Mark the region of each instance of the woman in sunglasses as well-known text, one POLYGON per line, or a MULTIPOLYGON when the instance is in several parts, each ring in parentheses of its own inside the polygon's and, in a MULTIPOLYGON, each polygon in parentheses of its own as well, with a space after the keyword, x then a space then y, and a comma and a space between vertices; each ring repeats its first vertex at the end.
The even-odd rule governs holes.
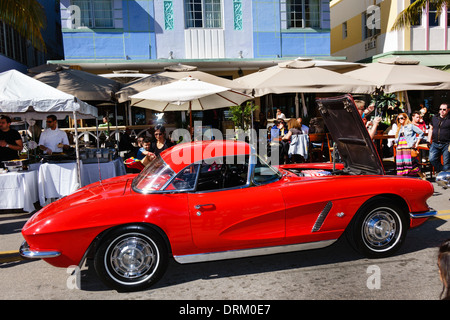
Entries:
POLYGON ((400 113, 398 116, 396 121, 397 125, 397 131, 395 136, 396 154, 396 159, 397 175, 404 176, 420 176, 423 180, 425 177, 421 172, 419 164, 416 157, 411 156, 412 149, 416 149, 420 141, 424 136, 424 132, 421 130, 411 122, 405 113, 400 113))
POLYGON ((145 166, 158 156, 161 152, 171 147, 172 145, 171 141, 167 140, 165 136, 165 128, 164 126, 159 124, 155 126, 155 130, 154 134, 155 138, 156 141, 152 142, 150 147, 150 151, 142 161, 142 162, 145 166))

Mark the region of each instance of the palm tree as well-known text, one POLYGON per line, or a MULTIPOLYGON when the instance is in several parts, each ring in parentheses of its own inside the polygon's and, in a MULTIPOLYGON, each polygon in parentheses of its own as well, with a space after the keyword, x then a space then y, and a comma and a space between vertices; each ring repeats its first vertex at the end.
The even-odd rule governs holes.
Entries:
POLYGON ((400 13, 395 22, 392 28, 394 30, 398 30, 412 25, 418 22, 418 18, 421 13, 428 5, 432 4, 436 5, 436 14, 437 18, 442 12, 442 8, 445 6, 450 7, 450 0, 417 0, 412 3, 404 10, 400 13))
POLYGON ((0 20, 11 26, 15 30, 24 38, 31 41, 32 45, 38 50, 46 52, 45 43, 41 34, 41 30, 46 28, 46 24, 47 24, 45 12, 43 6, 36 0, 0 0, 0 20))

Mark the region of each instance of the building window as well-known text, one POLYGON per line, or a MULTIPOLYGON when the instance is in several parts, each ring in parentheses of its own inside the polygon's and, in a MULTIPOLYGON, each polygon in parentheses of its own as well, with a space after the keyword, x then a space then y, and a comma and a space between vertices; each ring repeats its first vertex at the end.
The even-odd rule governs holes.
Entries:
POLYGON ((320 0, 290 0, 286 2, 287 10, 287 28, 320 28, 320 0))
POLYGON ((375 24, 372 23, 372 17, 370 16, 365 12, 363 12, 362 15, 362 40, 364 40, 368 38, 370 38, 381 33, 381 29, 378 29, 375 24), (368 25, 368 23, 369 22, 372 24, 368 25))
POLYGON ((345 39, 346 39, 348 35, 348 31, 347 22, 348 21, 342 23, 342 38, 345 39))
POLYGON ((222 28, 222 11, 221 0, 186 0, 185 3, 186 25, 187 28, 222 28))
POLYGON ((78 6, 80 9, 80 27, 99 28, 114 28, 113 13, 113 4, 112 0, 71 0, 72 5, 78 6))
POLYGON ((440 18, 441 17, 437 16, 437 8, 436 4, 430 2, 429 5, 429 26, 432 27, 439 26, 440 24, 439 22, 440 18))
MULTIPOLYGON (((0 54, 1 54, 23 64, 27 64, 27 41, 16 31, 9 25, 1 21, 0 22, 0 54)), ((36 51, 35 49, 32 50, 36 51)))

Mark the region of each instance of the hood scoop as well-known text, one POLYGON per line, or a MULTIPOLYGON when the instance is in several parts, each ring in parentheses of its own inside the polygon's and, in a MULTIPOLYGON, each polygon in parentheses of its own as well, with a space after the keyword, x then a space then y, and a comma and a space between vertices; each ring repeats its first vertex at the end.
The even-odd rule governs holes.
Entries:
POLYGON ((384 175, 384 170, 383 166, 373 142, 370 137, 367 129, 364 124, 351 95, 346 95, 338 97, 315 99, 320 112, 336 146, 345 168, 343 170, 351 174, 362 175, 374 174, 379 175, 384 175))

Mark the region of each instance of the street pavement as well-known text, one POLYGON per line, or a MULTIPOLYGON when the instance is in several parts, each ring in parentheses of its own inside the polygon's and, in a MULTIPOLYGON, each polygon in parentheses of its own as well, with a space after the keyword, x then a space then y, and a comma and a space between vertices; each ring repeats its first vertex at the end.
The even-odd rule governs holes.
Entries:
POLYGON ((352 249, 344 238, 327 248, 316 250, 215 262, 181 265, 172 261, 162 280, 149 290, 132 293, 119 293, 104 286, 98 279, 92 266, 83 267, 80 276, 74 279, 69 270, 53 267, 41 260, 23 260, 18 257, 18 248, 23 240, 20 230, 31 214, 16 211, 0 212, 0 300, 18 299, 22 300, 35 299, 51 300, 55 299, 82 300, 100 299, 111 300, 123 299, 138 300, 142 299, 173 300, 224 300, 296 300, 300 299, 321 300, 361 299, 366 300, 405 299, 438 300, 442 289, 436 264, 437 248, 443 240, 450 238, 450 189, 444 189, 434 183, 435 193, 428 201, 429 206, 437 210, 439 215, 417 228, 409 231, 404 245, 400 251, 392 257, 374 260, 363 258, 352 249))

